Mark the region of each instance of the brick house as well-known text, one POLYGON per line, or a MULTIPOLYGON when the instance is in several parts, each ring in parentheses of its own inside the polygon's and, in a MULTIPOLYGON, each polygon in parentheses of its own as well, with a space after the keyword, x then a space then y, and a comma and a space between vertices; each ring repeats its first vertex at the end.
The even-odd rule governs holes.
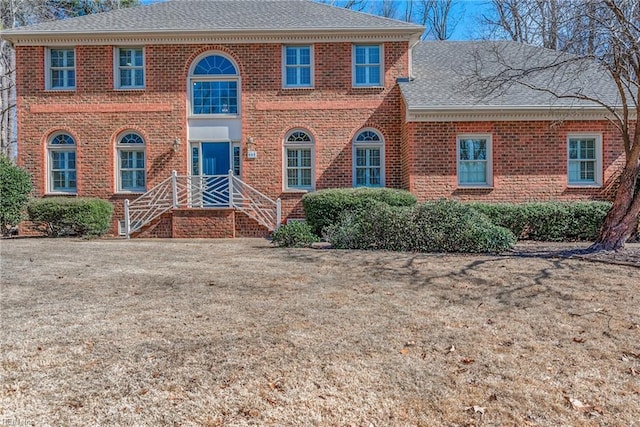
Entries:
MULTIPOLYGON (((465 74, 458 72, 481 44, 477 42, 419 42, 423 27, 303 0, 173 0, 167 2, 31 26, 2 33, 16 48, 18 108, 18 163, 32 174, 36 195, 92 196, 107 199, 115 205, 113 233, 171 237, 263 236, 282 221, 303 217, 300 200, 306 192, 332 187, 379 186, 409 189, 421 200, 443 197, 485 201, 569 200, 607 197, 622 161, 623 145, 600 108, 584 103, 567 103, 515 89, 487 102, 460 89, 465 74)), ((505 51, 520 54, 531 48, 504 42, 505 51)))

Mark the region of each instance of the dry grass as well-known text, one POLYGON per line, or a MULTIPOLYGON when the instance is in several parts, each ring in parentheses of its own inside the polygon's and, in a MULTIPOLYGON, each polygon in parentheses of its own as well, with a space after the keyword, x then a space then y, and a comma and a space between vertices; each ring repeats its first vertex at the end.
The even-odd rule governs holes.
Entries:
POLYGON ((99 241, 27 239, 2 242, 0 425, 68 425, 177 426, 260 425, 401 426, 560 425, 640 426, 640 269, 579 260, 517 256, 463 256, 278 249, 261 240, 105 240, 99 241))

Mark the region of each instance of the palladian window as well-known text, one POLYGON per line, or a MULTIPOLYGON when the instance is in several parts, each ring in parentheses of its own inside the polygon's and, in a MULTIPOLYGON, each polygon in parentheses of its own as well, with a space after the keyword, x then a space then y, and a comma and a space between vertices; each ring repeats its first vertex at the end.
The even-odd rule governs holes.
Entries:
POLYGON ((202 115, 239 115, 239 75, 236 67, 231 60, 220 54, 211 54, 200 59, 193 68, 190 79, 191 85, 191 114, 195 116, 202 115))

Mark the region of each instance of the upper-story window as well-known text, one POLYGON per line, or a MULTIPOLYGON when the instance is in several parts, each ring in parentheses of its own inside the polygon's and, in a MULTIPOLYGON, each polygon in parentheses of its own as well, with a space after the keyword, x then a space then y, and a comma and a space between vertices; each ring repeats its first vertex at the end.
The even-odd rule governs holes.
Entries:
POLYGON ((352 55, 353 85, 357 87, 378 87, 383 85, 382 78, 383 74, 382 49, 381 45, 354 45, 352 55))
POLYGON ((314 143, 310 134, 303 130, 293 130, 288 133, 284 141, 285 167, 285 189, 290 190, 312 190, 314 186, 314 143))
POLYGON ((115 59, 116 66, 115 83, 115 87, 119 89, 140 89, 145 87, 144 64, 144 49, 141 47, 121 47, 115 49, 115 59))
POLYGON ((127 192, 142 192, 146 191, 145 145, 142 137, 136 133, 130 132, 126 132, 119 137, 117 142, 118 172, 118 191, 127 192))
POLYGON ((48 192, 77 193, 77 183, 76 178, 77 174, 76 167, 76 143, 72 136, 65 133, 56 133, 48 140, 48 171, 49 179, 48 192))
POLYGON ((568 138, 568 184, 572 186, 600 186, 602 183, 602 136, 599 134, 570 134, 568 138))
POLYGON ((313 87, 313 46, 306 46, 283 46, 283 53, 284 58, 283 62, 283 87, 313 87))
POLYGON ((191 90, 191 115, 239 115, 239 76, 237 68, 231 60, 221 54, 217 53, 205 56, 198 60, 192 69, 190 78, 191 90))
POLYGON ((356 187, 377 187, 384 186, 384 141, 381 135, 376 131, 372 129, 367 129, 359 132, 354 139, 353 144, 353 185, 356 187))
POLYGON ((51 48, 47 50, 46 61, 46 89, 55 90, 74 90, 76 86, 75 57, 75 50, 72 48, 51 48))
POLYGON ((457 153, 458 185, 464 187, 491 187, 493 183, 492 158, 492 139, 491 135, 481 134, 471 134, 457 136, 457 153))

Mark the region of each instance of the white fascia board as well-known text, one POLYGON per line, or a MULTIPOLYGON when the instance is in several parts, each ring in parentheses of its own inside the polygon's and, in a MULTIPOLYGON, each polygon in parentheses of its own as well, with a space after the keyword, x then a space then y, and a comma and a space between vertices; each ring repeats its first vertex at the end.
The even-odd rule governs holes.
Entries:
POLYGON ((464 106, 454 107, 450 106, 436 107, 412 107, 407 110, 406 122, 447 122, 470 121, 528 121, 571 120, 603 120, 613 118, 612 114, 605 108, 598 106, 527 106, 523 105, 513 106, 483 106, 464 106))
POLYGON ((216 31, 186 31, 171 30, 150 32, 146 31, 113 31, 91 32, 82 31, 76 32, 34 32, 14 33, 8 32, 0 35, 4 39, 11 41, 15 46, 42 45, 94 45, 117 44, 121 45, 132 44, 189 44, 212 43, 274 43, 330 41, 328 42, 369 41, 381 42, 388 41, 409 41, 415 38, 418 33, 415 29, 337 29, 308 30, 298 29, 259 30, 228 29, 216 31))

